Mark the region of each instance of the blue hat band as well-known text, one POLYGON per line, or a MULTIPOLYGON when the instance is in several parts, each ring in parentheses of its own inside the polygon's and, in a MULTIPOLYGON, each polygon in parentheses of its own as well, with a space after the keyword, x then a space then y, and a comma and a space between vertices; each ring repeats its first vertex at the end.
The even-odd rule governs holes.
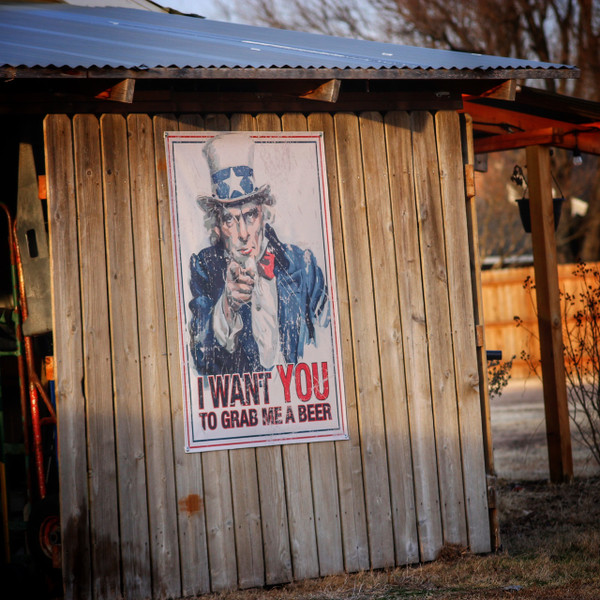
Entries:
POLYGON ((247 166, 236 166, 232 167, 228 167, 212 174, 212 181, 214 193, 220 200, 230 200, 242 197, 251 193, 255 190, 253 178, 254 173, 252 168, 247 166))

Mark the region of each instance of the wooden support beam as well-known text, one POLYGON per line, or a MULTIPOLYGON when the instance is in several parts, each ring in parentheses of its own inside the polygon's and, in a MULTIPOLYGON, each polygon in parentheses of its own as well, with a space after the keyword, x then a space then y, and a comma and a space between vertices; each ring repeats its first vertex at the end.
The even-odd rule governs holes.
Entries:
POLYGON ((536 145, 545 145, 569 149, 574 149, 576 145, 581 152, 600 156, 600 130, 582 128, 577 130, 572 129, 568 132, 551 128, 540 129, 502 135, 495 135, 475 140, 475 150, 476 154, 483 153, 501 151, 526 147, 536 145))
POLYGON ((503 82, 481 93, 474 98, 488 98, 512 101, 516 99, 517 85, 516 80, 512 79, 503 82))
POLYGON ((133 104, 95 99, 90 95, 65 96, 60 97, 27 93, 11 96, 3 94, 0 86, 0 114, 29 114, 97 113, 113 114, 148 113, 207 113, 318 112, 330 112, 334 106, 337 112, 410 110, 417 106, 422 110, 457 110, 463 105, 460 95, 453 92, 446 96, 440 97, 431 92, 400 93, 392 92, 342 92, 335 106, 328 102, 298 97, 302 91, 291 93, 236 92, 232 93, 212 92, 181 93, 177 92, 137 90, 133 104))
POLYGON ((333 103, 337 102, 340 93, 341 81, 337 79, 333 79, 322 84, 315 89, 301 95, 300 98, 323 101, 333 103))
POLYGON ((465 99, 463 105, 463 111, 472 117, 476 131, 483 133, 490 133, 489 137, 482 137, 475 140, 475 153, 482 153, 522 148, 532 145, 549 145, 573 150, 576 144, 582 152, 596 155, 600 154, 600 122, 593 122, 576 124, 499 107, 487 105, 465 99))
POLYGON ((502 135, 493 135, 488 137, 475 139, 475 153, 482 153, 500 151, 519 148, 523 148, 534 145, 549 145, 554 142, 556 131, 552 128, 546 128, 533 131, 527 131, 502 135))
POLYGON ((498 131, 499 128, 512 129, 516 132, 549 128, 568 130, 576 126, 572 123, 563 121, 524 112, 519 104, 502 107, 477 102, 475 98, 464 99, 464 112, 470 115, 474 122, 474 127, 479 131, 488 130, 492 133, 498 131))
POLYGON ((131 103, 133 102, 135 87, 135 79, 124 79, 115 85, 101 92, 95 96, 95 98, 124 103, 131 103))
POLYGON ((526 151, 530 204, 538 318, 547 439, 551 482, 557 483, 573 480, 573 468, 563 349, 561 311, 560 307, 552 195, 552 186, 549 148, 540 146, 530 146, 526 151))

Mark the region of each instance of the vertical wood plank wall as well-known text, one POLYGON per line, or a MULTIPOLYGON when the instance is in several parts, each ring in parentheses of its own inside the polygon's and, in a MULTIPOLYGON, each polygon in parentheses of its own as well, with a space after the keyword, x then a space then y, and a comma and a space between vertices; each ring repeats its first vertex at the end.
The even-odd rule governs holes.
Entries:
POLYGON ((296 579, 434 560, 445 543, 460 544, 480 553, 491 550, 478 384, 478 374, 459 116, 452 112, 365 114, 156 115, 47 116, 45 126, 59 421, 63 567, 66 598, 163 598, 280 583, 296 579), (177 130, 312 130, 324 132, 336 266, 350 441, 185 454, 168 199, 163 132, 177 130))

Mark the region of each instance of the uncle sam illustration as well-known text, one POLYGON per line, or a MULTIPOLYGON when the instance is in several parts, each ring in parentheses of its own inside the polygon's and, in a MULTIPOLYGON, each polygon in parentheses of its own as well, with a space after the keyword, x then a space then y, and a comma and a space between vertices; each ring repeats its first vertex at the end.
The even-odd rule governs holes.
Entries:
MULTIPOLYGON (((192 316, 189 323, 190 349, 196 371, 201 375, 212 375, 220 373, 247 373, 269 370, 279 364, 297 363, 302 358, 307 345, 316 345, 316 328, 328 327, 330 318, 328 292, 323 273, 312 251, 280 240, 271 222, 276 201, 268 184, 257 187, 253 170, 255 142, 247 133, 223 133, 209 140, 202 149, 211 177, 212 194, 198 197, 197 203, 204 216, 204 222, 210 233, 211 245, 191 255, 189 284, 191 295, 189 306, 192 316)), ((278 202, 302 202, 302 198, 277 198, 278 202)))

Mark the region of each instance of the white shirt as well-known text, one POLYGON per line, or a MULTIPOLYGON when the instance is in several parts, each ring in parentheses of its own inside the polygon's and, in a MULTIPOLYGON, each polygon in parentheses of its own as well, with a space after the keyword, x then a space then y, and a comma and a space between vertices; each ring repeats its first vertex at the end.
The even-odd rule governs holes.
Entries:
MULTIPOLYGON (((276 278, 271 279, 261 276, 254 268, 255 276, 255 283, 253 289, 251 303, 252 333, 258 347, 260 362, 263 367, 270 369, 276 364, 284 364, 285 360, 282 354, 279 337, 278 304, 278 296, 276 278)), ((225 291, 216 303, 213 315, 213 329, 216 341, 231 354, 236 350, 238 338, 243 326, 242 318, 238 313, 234 313, 233 322, 227 322, 224 309, 225 291)))

